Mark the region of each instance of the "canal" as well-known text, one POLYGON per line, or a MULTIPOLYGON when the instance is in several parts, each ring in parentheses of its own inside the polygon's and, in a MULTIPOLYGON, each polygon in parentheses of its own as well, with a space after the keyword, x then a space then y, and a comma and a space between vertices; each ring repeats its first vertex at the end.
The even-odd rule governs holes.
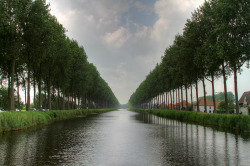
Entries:
POLYGON ((162 118, 147 114, 132 112, 122 109, 118 111, 114 111, 96 115, 92 115, 86 118, 78 118, 56 122, 48 125, 23 131, 11 132, 0 135, 0 165, 71 165, 104 166, 138 166, 179 165, 249 165, 250 161, 250 139, 237 135, 225 132, 221 132, 207 127, 162 118))

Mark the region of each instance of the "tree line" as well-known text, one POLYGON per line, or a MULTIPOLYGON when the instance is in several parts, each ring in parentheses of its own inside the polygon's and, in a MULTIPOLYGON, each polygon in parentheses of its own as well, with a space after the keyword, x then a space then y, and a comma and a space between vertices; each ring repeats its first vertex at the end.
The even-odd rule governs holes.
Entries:
POLYGON ((86 53, 83 47, 79 45, 76 41, 66 36, 66 31, 62 24, 57 21, 56 17, 50 14, 49 5, 43 0, 0 0, 0 67, 1 85, 3 80, 8 80, 8 110, 15 110, 15 96, 19 96, 19 87, 24 87, 27 98, 26 109, 30 110, 31 99, 30 94, 32 85, 34 89, 34 104, 41 110, 43 106, 51 110, 52 106, 51 96, 54 96, 54 108, 67 109, 92 107, 99 108, 105 108, 117 106, 119 103, 108 84, 101 77, 97 69, 93 64, 88 62, 86 53), (46 106, 43 104, 46 99, 46 106))
POLYGON ((239 113, 237 82, 237 73, 241 71, 241 68, 245 63, 249 69, 250 33, 250 14, 250 1, 246 0, 207 0, 197 9, 192 14, 191 19, 188 19, 183 30, 183 33, 176 35, 173 44, 165 50, 161 63, 156 65, 155 69, 148 74, 146 78, 139 86, 129 99, 129 103, 134 107, 152 108, 156 104, 163 104, 163 106, 172 109, 177 106, 172 104, 183 100, 184 94, 183 93, 184 89, 186 93, 186 101, 188 101, 188 92, 190 89, 191 103, 193 103, 193 96, 196 96, 197 110, 199 112, 198 91, 198 82, 202 82, 206 109, 206 90, 205 79, 212 83, 212 96, 214 104, 214 108, 216 108, 215 101, 215 90, 214 80, 219 77, 223 77, 225 100, 225 109, 228 114, 228 108, 227 85, 227 77, 233 74, 234 78, 234 87, 236 109, 236 113, 239 113), (195 94, 192 94, 192 90, 195 86, 195 94))

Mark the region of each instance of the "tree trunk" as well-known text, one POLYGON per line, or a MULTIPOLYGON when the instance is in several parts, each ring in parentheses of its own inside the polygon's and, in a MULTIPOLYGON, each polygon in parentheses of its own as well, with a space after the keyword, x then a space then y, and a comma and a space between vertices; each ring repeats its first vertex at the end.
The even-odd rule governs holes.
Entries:
POLYGON ((39 95, 38 93, 39 97, 39 106, 38 106, 40 111, 42 111, 42 80, 41 73, 42 75, 41 67, 42 67, 40 63, 39 70, 39 80, 38 85, 39 95))
POLYGON ((164 92, 164 109, 166 109, 166 92, 164 92))
POLYGON ((198 80, 196 80, 196 94, 197 108, 197 112, 200 112, 199 107, 198 93, 198 80))
POLYGON ((163 110, 164 108, 164 93, 162 93, 161 97, 162 95, 162 99, 161 106, 163 110))
POLYGON ((39 91, 39 95, 38 93, 39 97, 39 103, 38 107, 41 112, 42 110, 42 87, 41 83, 42 85, 41 76, 39 79, 38 89, 39 91))
POLYGON ((188 110, 188 93, 187 86, 185 84, 186 94, 186 110, 188 110))
POLYGON ((235 65, 234 70, 234 82, 235 96, 236 110, 236 114, 239 114, 239 106, 238 95, 237 80, 237 69, 235 65))
POLYGON ((78 97, 78 109, 80 109, 80 97, 78 97))
POLYGON ((153 97, 151 100, 151 109, 153 109, 154 103, 153 97))
POLYGON ((154 100, 154 96, 152 99, 152 109, 154 109, 155 105, 154 100))
POLYGON ((170 95, 171 107, 171 111, 173 108, 173 104, 171 91, 170 89, 170 95))
POLYGON ((172 94, 173 100, 173 109, 175 109, 175 102, 174 95, 175 97, 174 92, 174 88, 173 91, 173 96, 172 94))
POLYGON ((159 95, 157 95, 157 108, 159 108, 160 107, 159 102, 159 95))
POLYGON ((165 109, 167 109, 168 105, 168 94, 169 93, 165 92, 165 109))
POLYGON ((182 104, 181 109, 183 109, 183 87, 181 85, 181 98, 182 104))
POLYGON ((34 85, 34 99, 33 97, 34 108, 36 108, 36 98, 35 100, 36 96, 36 84, 35 77, 33 81, 34 85))
POLYGON ((19 85, 20 87, 18 78, 17 76, 17 90, 18 104, 18 109, 22 109, 20 107, 20 96, 19 85))
POLYGON ((11 82, 11 78, 9 77, 11 77, 8 73, 8 108, 10 111, 10 106, 11 100, 10 96, 11 82))
POLYGON ((204 112, 208 113, 207 112, 207 107, 206 100, 206 96, 205 83, 205 79, 204 76, 202 80, 203 86, 204 100, 205 108, 204 112))
POLYGON ((191 85, 191 109, 193 112, 193 98, 192 87, 192 83, 191 85))
POLYGON ((49 77, 48 82, 48 88, 47 86, 48 90, 48 109, 51 110, 51 81, 49 77))
POLYGON ((90 108, 90 93, 88 93, 88 108, 90 108))
POLYGON ((62 106, 62 110, 65 110, 65 90, 63 88, 63 92, 62 96, 63 94, 62 106))
POLYGON ((70 97, 68 95, 67 106, 67 110, 70 110, 70 97))
POLYGON ((24 79, 24 83, 25 93, 25 103, 24 103, 26 107, 27 101, 27 94, 26 85, 26 81, 24 79))
POLYGON ((222 72, 223 76, 224 88, 225 102, 225 108, 227 115, 229 113, 228 106, 227 91, 227 85, 226 81, 227 77, 226 79, 225 69, 224 62, 222 65, 222 72))
MULTIPOLYGON (((85 102, 84 100, 85 109, 87 106, 87 94, 83 95, 85 96, 84 98, 85 102)), ((106 100, 105 102, 105 109, 106 107, 106 100)))
POLYGON ((28 85, 27 90, 27 99, 26 110, 29 111, 30 109, 30 67, 28 67, 28 83, 27 87, 28 85))
POLYGON ((174 95, 175 97, 174 90, 172 90, 172 91, 172 97, 173 107, 173 111, 175 108, 175 102, 174 95))
POLYGON ((10 83, 11 81, 10 86, 9 101, 10 101, 9 106, 9 110, 15 110, 15 106, 14 95, 14 81, 15 67, 15 58, 12 59, 11 70, 11 78, 10 83))
POLYGON ((178 91, 178 87, 176 90, 176 110, 178 110, 178 105, 177 107, 178 101, 178 97, 177 93, 178 91))
POLYGON ((75 107, 74 105, 74 109, 77 109, 77 105, 76 100, 77 102, 76 96, 75 94, 74 101, 75 99, 74 103, 75 107))
POLYGON ((59 108, 60 104, 60 90, 58 86, 57 93, 58 93, 57 96, 57 110, 61 109, 59 108))
POLYGON ((178 107, 179 111, 181 106, 180 103, 180 97, 179 90, 180 92, 179 88, 180 90, 180 86, 178 89, 178 103, 179 103, 178 107))
POLYGON ((212 86, 212 93, 213 101, 214 109, 214 113, 217 113, 216 104, 215 95, 214 82, 214 76, 212 73, 211 78, 212 82, 211 80, 212 86))
MULTIPOLYGON (((46 108, 48 108, 47 105, 47 90, 45 90, 45 98, 44 102, 45 100, 44 104, 44 108, 48 109, 46 108)), ((46 88, 45 87, 45 89, 46 89, 46 88)))

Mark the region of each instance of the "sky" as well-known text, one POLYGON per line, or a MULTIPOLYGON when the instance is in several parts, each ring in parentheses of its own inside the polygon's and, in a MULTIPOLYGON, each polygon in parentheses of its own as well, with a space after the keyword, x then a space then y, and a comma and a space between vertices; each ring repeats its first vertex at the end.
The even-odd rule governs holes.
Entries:
MULTIPOLYGON (((126 104, 132 94, 149 73, 155 68, 156 64, 160 62, 166 48, 172 45, 175 35, 182 33, 187 19, 191 17, 191 13, 202 4, 205 0, 46 0, 50 4, 51 14, 56 16, 59 22, 66 28, 68 37, 78 41, 79 45, 83 46, 88 56, 88 61, 96 66, 101 76, 108 84, 121 104, 126 104)), ((244 69, 242 74, 238 77, 239 85, 239 97, 245 91, 249 91, 250 73, 250 69, 244 69)), ((216 87, 215 91, 219 92, 223 91, 222 77, 216 81, 216 87)), ((228 90, 232 92, 234 87, 233 78, 228 78, 228 90)), ((211 86, 207 81, 207 94, 211 94, 211 86)), ((202 95, 201 85, 199 94, 202 95)))

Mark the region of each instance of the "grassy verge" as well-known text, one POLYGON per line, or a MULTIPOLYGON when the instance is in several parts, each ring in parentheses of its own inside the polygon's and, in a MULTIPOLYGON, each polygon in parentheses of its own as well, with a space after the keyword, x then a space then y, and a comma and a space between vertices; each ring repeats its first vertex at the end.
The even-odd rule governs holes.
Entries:
POLYGON ((100 113, 115 110, 117 109, 89 109, 87 110, 58 110, 46 112, 34 111, 28 111, 24 112, 20 111, 19 112, 13 111, 0 113, 0 133, 3 132, 24 129, 43 124, 46 124, 55 121, 59 120, 72 118, 81 116, 85 116, 96 113, 100 113))
POLYGON ((185 111, 164 110, 154 110, 134 109, 129 109, 131 110, 139 112, 145 112, 159 116, 182 121, 189 122, 206 126, 210 126, 215 127, 227 129, 232 131, 241 132, 250 132, 250 116, 245 115, 241 115, 221 114, 213 114, 201 113, 185 111))

